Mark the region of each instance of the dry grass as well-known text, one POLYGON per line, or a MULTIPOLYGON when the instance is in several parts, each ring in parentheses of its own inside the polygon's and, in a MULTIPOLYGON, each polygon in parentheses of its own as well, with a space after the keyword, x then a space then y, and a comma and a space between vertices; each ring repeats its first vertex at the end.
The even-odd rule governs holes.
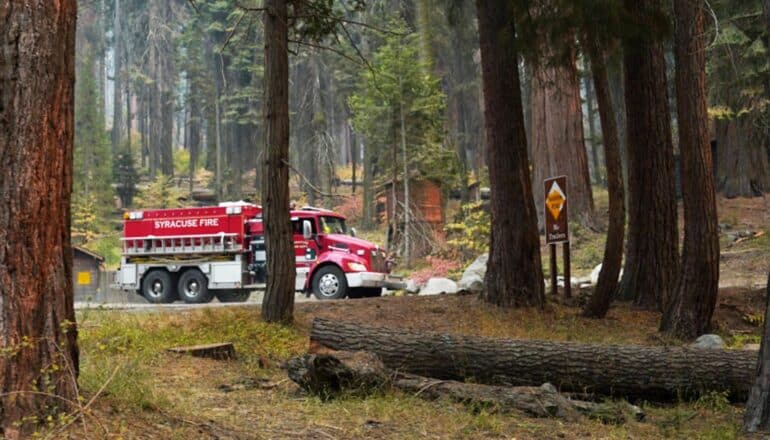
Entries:
MULTIPOLYGON (((261 323, 256 308, 214 309, 180 313, 91 312, 80 317, 83 369, 80 381, 87 395, 94 392, 116 365, 122 370, 93 408, 93 416, 101 420, 109 435, 92 430, 93 438, 290 438, 343 439, 354 438, 393 439, 582 438, 637 439, 677 438, 736 439, 742 410, 725 402, 718 394, 697 402, 663 407, 646 405, 647 421, 614 426, 586 419, 578 423, 566 423, 553 419, 536 419, 518 414, 492 414, 445 401, 431 402, 397 392, 361 398, 347 397, 325 403, 300 391, 280 368, 281 361, 306 349, 309 324, 315 316, 423 330, 499 337, 648 345, 672 343, 656 336, 657 315, 622 306, 613 308, 607 320, 589 320, 579 317, 578 309, 552 303, 542 313, 531 310, 502 310, 486 305, 469 296, 440 296, 432 297, 404 297, 297 304, 296 324, 289 328, 261 323), (240 359, 228 362, 200 359, 165 352, 170 346, 228 340, 234 343, 240 359)), ((83 431, 75 426, 69 431, 72 438, 83 438, 83 431)))

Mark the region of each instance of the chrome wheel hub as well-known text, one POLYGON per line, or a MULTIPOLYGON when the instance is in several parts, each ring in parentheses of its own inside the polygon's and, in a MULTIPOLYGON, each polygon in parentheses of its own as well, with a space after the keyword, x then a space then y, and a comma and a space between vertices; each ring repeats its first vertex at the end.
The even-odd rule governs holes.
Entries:
POLYGON ((321 294, 325 296, 333 296, 338 293, 340 286, 339 280, 337 276, 333 274, 326 274, 321 277, 319 284, 319 289, 321 294))
POLYGON ((200 290, 200 286, 197 281, 193 280, 189 282, 188 282, 185 294, 190 297, 194 297, 198 295, 200 290))

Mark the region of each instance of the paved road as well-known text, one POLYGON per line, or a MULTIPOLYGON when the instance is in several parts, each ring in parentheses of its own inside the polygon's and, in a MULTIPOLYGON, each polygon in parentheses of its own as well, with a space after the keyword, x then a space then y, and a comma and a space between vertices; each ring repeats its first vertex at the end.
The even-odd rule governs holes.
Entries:
MULTIPOLYGON (((88 302, 75 302, 75 310, 121 310, 151 312, 164 311, 177 311, 208 308, 242 307, 245 306, 258 306, 262 304, 264 292, 254 292, 247 302, 239 303, 220 303, 216 299, 209 303, 203 304, 187 304, 180 301, 172 304, 152 304, 144 302, 111 302, 106 303, 88 302)), ((297 294, 295 297, 295 302, 301 302, 318 301, 312 294, 309 299, 303 294, 297 294)), ((135 299, 142 300, 137 295, 135 299)))

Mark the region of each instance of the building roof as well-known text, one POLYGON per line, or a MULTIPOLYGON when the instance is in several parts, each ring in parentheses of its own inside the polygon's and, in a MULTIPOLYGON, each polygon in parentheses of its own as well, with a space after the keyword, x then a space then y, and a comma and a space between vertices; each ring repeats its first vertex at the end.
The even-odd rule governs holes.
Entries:
POLYGON ((85 255, 86 256, 98 261, 98 262, 102 263, 105 261, 104 257, 93 252, 85 248, 78 246, 74 246, 73 249, 73 253, 79 252, 85 255))

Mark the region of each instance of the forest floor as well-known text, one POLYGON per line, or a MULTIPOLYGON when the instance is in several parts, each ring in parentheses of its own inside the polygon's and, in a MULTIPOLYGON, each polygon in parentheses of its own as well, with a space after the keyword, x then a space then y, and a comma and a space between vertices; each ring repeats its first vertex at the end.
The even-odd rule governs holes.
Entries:
MULTIPOLYGON (((657 331, 658 315, 632 309, 626 304, 615 305, 605 320, 582 319, 578 307, 552 301, 541 314, 526 310, 501 310, 481 302, 474 296, 441 295, 428 297, 413 296, 306 303, 296 305, 296 325, 285 327, 261 323, 258 308, 209 309, 175 313, 129 314, 113 311, 88 310, 80 314, 81 375, 80 382, 85 401, 98 395, 87 411, 86 426, 76 422, 62 430, 56 422, 39 434, 53 438, 154 438, 165 439, 216 438, 220 439, 283 438, 321 439, 508 438, 566 438, 655 439, 660 438, 727 439, 738 438, 743 406, 731 404, 717 392, 690 403, 654 404, 638 401, 648 416, 643 422, 629 422, 623 425, 606 425, 586 418, 577 423, 531 418, 522 414, 500 414, 471 410, 460 404, 443 401, 430 402, 402 392, 388 392, 366 398, 350 397, 324 402, 301 391, 280 367, 286 359, 307 349, 310 324, 314 317, 325 317, 382 326, 497 337, 618 344, 669 345, 680 343, 660 337, 657 331), (172 346, 231 341, 239 354, 236 361, 220 361, 190 357, 166 352, 172 346)), ((746 344, 758 342, 759 328, 756 320, 764 306, 763 291, 736 288, 723 291, 715 318, 716 327, 732 349, 744 349, 746 344)))

